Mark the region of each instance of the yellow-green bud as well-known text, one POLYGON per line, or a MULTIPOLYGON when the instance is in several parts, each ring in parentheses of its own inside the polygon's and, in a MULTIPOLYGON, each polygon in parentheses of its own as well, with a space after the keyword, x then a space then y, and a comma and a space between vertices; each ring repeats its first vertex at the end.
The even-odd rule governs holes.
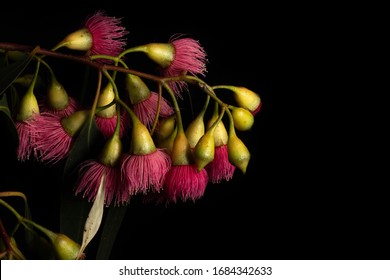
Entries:
POLYGON ((60 234, 55 234, 55 236, 50 238, 53 245, 57 254, 58 259, 63 260, 76 260, 78 256, 80 250, 80 246, 78 243, 71 239, 67 236, 63 234, 59 233, 60 234))
POLYGON ((194 148, 198 142, 200 138, 204 135, 205 131, 205 128, 203 114, 201 114, 191 121, 187 128, 185 132, 186 135, 191 148, 194 148))
POLYGON ((165 138, 158 142, 157 146, 159 147, 157 148, 165 149, 168 154, 171 155, 172 153, 173 146, 177 133, 177 127, 174 127, 173 130, 170 135, 169 135, 165 138))
POLYGON ((64 117, 61 119, 61 123, 64 129, 70 136, 74 136, 77 132, 79 132, 86 120, 90 113, 90 111, 88 110, 79 110, 70 115, 71 116, 64 117))
POLYGON ((229 106, 232 112, 232 116, 234 121, 234 125, 238 130, 243 131, 249 130, 253 125, 254 123, 254 117, 252 113, 246 109, 241 107, 239 107, 229 106))
MULTIPOLYGON (((224 124, 222 121, 219 121, 215 128, 214 134, 214 138, 215 146, 220 147, 218 146, 226 145, 228 140, 228 134, 224 124)), ((213 125, 218 118, 218 114, 213 114, 209 121, 208 120, 207 127, 208 129, 213 125)))
POLYGON ((101 152, 99 159, 101 163, 107 166, 114 167, 119 161, 122 154, 123 146, 120 138, 118 134, 114 133, 112 137, 106 142, 101 152))
POLYGON ((199 171, 200 171, 209 163, 214 159, 215 149, 214 133, 215 129, 216 126, 214 126, 206 132, 199 140, 195 147, 194 154, 194 159, 199 171))
POLYGON ((254 111, 260 106, 261 102, 260 96, 254 92, 244 87, 233 87, 233 85, 230 89, 234 92, 234 97, 236 101, 239 106, 247 109, 250 111, 254 111))
POLYGON ((58 82, 56 78, 53 78, 48 88, 47 97, 47 104, 53 109, 57 110, 61 110, 65 109, 68 105, 69 99, 69 97, 65 89, 62 85, 62 84, 58 82))
POLYGON ((144 155, 149 154, 155 151, 156 151, 156 147, 148 129, 147 128, 140 120, 136 119, 133 118, 132 137, 131 148, 131 152, 136 155, 144 155))
POLYGON ((24 121, 29 119, 35 114, 40 114, 39 107, 36 97, 33 92, 32 90, 28 90, 27 92, 22 98, 20 102, 20 105, 18 113, 16 117, 17 121, 24 121))
POLYGON ((176 122, 176 118, 175 115, 172 115, 168 117, 163 119, 160 119, 157 127, 154 133, 154 139, 155 137, 157 143, 160 143, 165 139, 170 136, 171 136, 175 129, 176 122))
POLYGON ((151 94, 151 92, 147 86, 142 80, 140 77, 131 74, 127 74, 125 82, 126 82, 126 88, 129 93, 129 96, 130 100, 133 105, 137 104, 143 101, 148 98, 151 94))
POLYGON ((87 28, 83 28, 78 30, 67 35, 58 45, 66 47, 69 49, 83 51, 87 51, 91 49, 93 45, 93 39, 92 35, 88 29, 87 28))
POLYGON ((171 156, 172 161, 172 165, 188 165, 192 163, 192 151, 187 138, 184 132, 182 131, 178 131, 175 138, 172 149, 171 156))
POLYGON ((231 163, 239 169, 245 174, 251 156, 249 152, 249 151, 245 145, 237 136, 234 130, 231 127, 230 131, 227 145, 228 153, 228 158, 231 163))
MULTIPOLYGON (((112 83, 108 83, 101 93, 100 93, 97 104, 97 107, 102 107, 107 105, 111 103, 115 98, 115 94, 112 83)), ((114 104, 110 106, 109 107, 97 112, 96 113, 97 116, 105 118, 110 118, 116 115, 117 114, 116 109, 116 104, 114 104)))
POLYGON ((175 49, 172 43, 150 43, 146 45, 145 46, 145 51, 149 58, 158 64, 163 68, 170 66, 174 59, 175 55, 175 49))

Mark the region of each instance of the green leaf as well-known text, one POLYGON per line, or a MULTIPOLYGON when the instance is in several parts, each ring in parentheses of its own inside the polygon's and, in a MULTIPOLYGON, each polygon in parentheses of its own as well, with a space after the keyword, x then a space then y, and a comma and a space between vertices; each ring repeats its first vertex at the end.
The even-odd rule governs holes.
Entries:
POLYGON ((100 227, 103 216, 104 209, 105 191, 104 192, 105 184, 105 174, 103 174, 98 191, 92 206, 87 217, 84 227, 82 243, 80 249, 78 259, 82 255, 85 249, 91 241, 94 238, 100 227))
POLYGON ((92 157, 102 146, 104 142, 104 139, 101 133, 97 127, 95 122, 93 118, 93 121, 85 123, 81 129, 75 141, 65 164, 64 171, 64 176, 69 175, 74 172, 78 165, 85 160, 92 157))
POLYGON ((33 57, 34 53, 33 51, 30 55, 22 56, 22 58, 4 67, 0 67, 0 95, 2 95, 5 91, 22 73, 28 65, 33 57))
MULTIPOLYGON (((10 110, 8 104, 7 100, 7 96, 5 94, 1 96, 0 97, 0 124, 4 124, 6 128, 6 133, 5 133, 9 138, 6 140, 10 139, 11 142, 13 147, 17 147, 19 144, 19 138, 17 130, 12 118, 10 110)), ((4 129, 3 131, 3 136, 4 134, 4 129)))
POLYGON ((96 257, 96 259, 101 260, 108 260, 110 256, 112 249, 116 239, 117 234, 120 228, 127 209, 127 205, 119 207, 114 206, 110 206, 106 217, 100 240, 96 257))

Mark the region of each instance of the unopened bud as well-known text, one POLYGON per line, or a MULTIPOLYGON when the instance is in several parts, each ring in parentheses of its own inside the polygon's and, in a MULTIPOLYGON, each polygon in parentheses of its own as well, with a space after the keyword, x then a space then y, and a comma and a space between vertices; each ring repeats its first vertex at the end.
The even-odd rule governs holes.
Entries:
MULTIPOLYGON (((101 107, 106 106, 112 102, 115 98, 115 94, 112 83, 108 83, 101 93, 100 93, 97 104, 97 107, 101 107)), ((110 106, 109 107, 97 112, 96 113, 97 116, 105 118, 110 118, 116 115, 117 114, 116 109, 116 105, 114 104, 110 106)))
POLYGON ((73 136, 78 132, 79 132, 86 120, 90 113, 90 111, 88 110, 79 110, 70 115, 71 116, 64 117, 61 119, 61 123, 64 129, 69 135, 73 136))
POLYGON ((69 49, 83 51, 87 51, 91 49, 93 45, 93 37, 89 30, 87 28, 83 28, 78 30, 67 35, 58 45, 60 45, 68 48, 69 49))
POLYGON ((227 145, 228 153, 228 158, 231 163, 239 169, 245 174, 251 156, 249 151, 243 142, 239 139, 234 131, 234 129, 230 129, 229 137, 227 145))
POLYGON ((241 107, 239 107, 229 106, 232 112, 232 116, 234 121, 234 125, 238 130, 243 131, 249 130, 253 125, 254 123, 254 117, 252 113, 246 109, 241 107))
POLYGON ((209 163, 214 159, 215 149, 214 133, 215 129, 216 126, 214 126, 206 132, 199 140, 195 147, 194 154, 194 156, 195 162, 198 168, 198 171, 200 171, 209 163))
POLYGON ((145 44, 146 49, 145 51, 149 58, 158 64, 163 68, 170 66, 174 59, 175 55, 175 49, 172 43, 150 43, 146 45, 145 44))
POLYGON ((19 110, 17 115, 16 118, 18 121, 24 121, 29 119, 35 114, 39 114, 39 106, 36 97, 33 92, 32 90, 28 90, 26 94, 21 98, 19 110))
POLYGON ((56 110, 61 110, 65 109, 68 105, 69 101, 69 97, 65 89, 62 85, 62 84, 57 81, 57 79, 53 78, 48 88, 47 97, 47 103, 50 108, 56 110))
POLYGON ((103 148, 99 158, 101 163, 107 166, 113 167, 118 163, 120 158, 122 154, 123 146, 119 136, 117 133, 114 133, 112 137, 108 140, 107 141, 103 148))

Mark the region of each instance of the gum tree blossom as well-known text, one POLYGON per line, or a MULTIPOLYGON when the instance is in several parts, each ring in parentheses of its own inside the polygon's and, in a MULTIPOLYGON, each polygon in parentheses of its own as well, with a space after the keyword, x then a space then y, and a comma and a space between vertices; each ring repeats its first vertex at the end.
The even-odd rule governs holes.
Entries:
MULTIPOLYGON (((86 18, 82 28, 69 34, 58 44, 56 48, 62 47, 66 47, 70 49, 84 51, 88 51, 90 55, 103 55, 116 56, 122 52, 126 45, 126 41, 125 36, 129 33, 123 25, 122 26, 121 18, 107 16, 104 11, 100 10, 86 18)), ((100 62, 108 63, 112 63, 112 60, 99 59, 100 62)))
MULTIPOLYGON (((206 53, 203 48, 198 41, 192 38, 181 38, 175 35, 170 38, 169 42, 173 45, 174 49, 174 58, 171 64, 167 67, 162 70, 163 76, 167 77, 174 76, 179 76, 187 72, 195 76, 200 75, 205 76, 206 71, 206 53)), ((176 81, 168 83, 172 89, 177 95, 185 89, 187 89, 187 84, 183 81, 176 81)))
POLYGON ((54 164, 65 158, 69 155, 76 133, 80 130, 86 119, 89 113, 89 111, 80 110, 67 117, 61 117, 55 114, 46 112, 42 113, 40 118, 36 121, 33 124, 37 133, 36 141, 34 147, 40 152, 39 159, 40 161, 54 164))

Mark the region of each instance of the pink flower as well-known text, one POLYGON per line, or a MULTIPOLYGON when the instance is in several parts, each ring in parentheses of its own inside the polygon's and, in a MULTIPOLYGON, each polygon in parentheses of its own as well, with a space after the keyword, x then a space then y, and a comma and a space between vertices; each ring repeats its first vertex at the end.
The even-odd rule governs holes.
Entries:
POLYGON ((176 165, 171 167, 170 171, 166 174, 164 186, 166 192, 169 199, 175 202, 179 199, 183 201, 191 200, 194 201, 202 197, 205 191, 206 187, 208 183, 208 175, 205 168, 198 172, 197 165, 176 165))
POLYGON ((122 159, 121 168, 122 177, 130 193, 133 194, 141 193, 146 194, 150 190, 158 192, 161 190, 165 177, 171 166, 171 160, 168 154, 160 149, 156 149, 155 151, 149 154, 143 155, 125 154, 122 159))
POLYGON ((33 123, 34 127, 37 132, 35 144, 35 148, 40 152, 39 161, 45 162, 54 164, 64 158, 68 156, 73 142, 73 137, 65 131, 61 123, 61 117, 53 113, 43 112, 40 118, 33 123))
POLYGON ((68 102, 68 106, 65 108, 61 110, 56 110, 47 106, 45 100, 39 104, 40 110, 42 112, 48 112, 62 117, 67 116, 69 116, 77 110, 78 110, 79 106, 77 101, 72 97, 69 96, 68 102))
POLYGON ((34 148, 37 137, 37 131, 34 125, 32 125, 36 120, 40 118, 40 114, 36 114, 28 120, 22 121, 16 121, 16 128, 18 132, 19 136, 19 144, 17 150, 17 157, 19 161, 24 161, 29 160, 30 156, 33 154, 36 159, 38 156, 37 150, 34 148))
MULTIPOLYGON (((180 38, 176 34, 170 38, 169 42, 173 44, 175 52, 174 59, 170 65, 167 68, 163 69, 163 76, 167 77, 174 76, 179 76, 184 74, 187 72, 195 76, 201 74, 199 75, 205 76, 206 71, 206 64, 207 60, 205 51, 198 41, 191 38, 180 38)), ((183 81, 175 81, 168 84, 176 94, 180 96, 181 91, 187 88, 187 84, 183 81)))
MULTIPOLYGON (((116 56, 121 53, 124 49, 126 45, 125 37, 128 33, 125 27, 122 26, 122 23, 120 18, 106 16, 104 11, 97 11, 96 13, 86 19, 84 25, 89 31, 91 33, 93 42, 90 51, 90 55, 101 54, 113 56, 116 56)), ((107 63, 112 63, 112 61, 102 60, 107 63)))
POLYGON ((235 170, 235 166, 230 163, 228 159, 228 156, 227 145, 223 145, 219 146, 216 146, 215 149, 214 159, 209 164, 205 166, 205 168, 208 173, 211 182, 214 183, 219 183, 223 180, 229 181, 233 176, 235 170))
MULTIPOLYGON (((117 122, 117 115, 112 116, 114 117, 107 118, 96 115, 95 114, 95 119, 96 125, 106 139, 112 136, 115 130, 117 122)), ((129 124, 129 119, 125 117, 125 114, 121 116, 120 123, 120 136, 121 138, 124 134, 129 124)))
MULTIPOLYGON (((151 92, 150 96, 146 99, 133 106, 134 111, 143 124, 149 128, 151 128, 155 120, 157 114, 158 98, 158 94, 154 92, 151 92)), ((161 100, 159 114, 160 117, 168 117, 174 113, 173 109, 165 98, 161 97, 161 100)))
POLYGON ((94 201, 96 197, 102 178, 103 174, 105 174, 104 188, 105 194, 105 203, 108 207, 112 202, 115 205, 122 205, 128 203, 130 199, 130 194, 124 184, 121 183, 120 176, 120 169, 118 168, 107 166, 95 160, 87 160, 80 165, 79 173, 79 177, 77 182, 75 191, 76 195, 83 192, 83 197, 85 197, 90 201, 94 201))

